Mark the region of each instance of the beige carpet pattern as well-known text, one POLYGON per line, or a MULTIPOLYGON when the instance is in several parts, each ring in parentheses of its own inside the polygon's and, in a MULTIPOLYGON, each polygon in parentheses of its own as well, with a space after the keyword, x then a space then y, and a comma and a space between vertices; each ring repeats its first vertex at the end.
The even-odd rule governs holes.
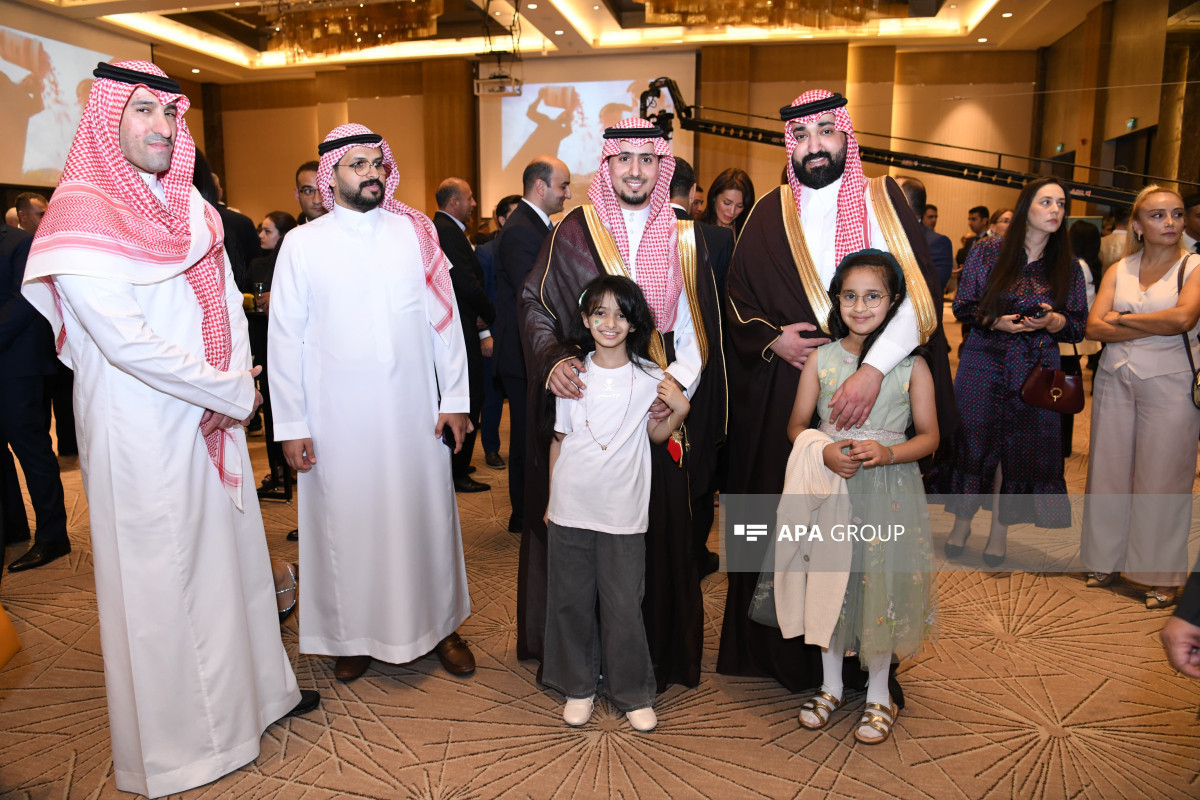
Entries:
MULTIPOLYGON (((689 691, 674 686, 657 700, 659 728, 641 735, 603 703, 587 728, 567 729, 560 720, 561 699, 535 682, 535 663, 515 660, 515 584, 518 538, 507 533, 506 473, 480 465, 476 477, 493 485, 492 492, 459 496, 473 614, 460 630, 477 654, 478 670, 466 680, 445 674, 433 656, 405 665, 375 664, 361 680, 345 685, 332 678, 333 659, 298 655, 295 617, 281 629, 301 685, 323 693, 319 711, 269 727, 258 760, 216 782, 181 795, 188 798, 566 798, 1186 798, 1200 796, 1200 685, 1172 672, 1156 637, 1169 612, 1145 610, 1134 587, 1088 591, 1077 575, 944 573, 940 579, 939 634, 901 674, 908 701, 890 741, 874 747, 857 744, 852 733, 863 695, 854 696, 825 731, 802 731, 795 720, 803 697, 789 694, 772 681, 728 678, 714 672, 726 582, 720 573, 704 580, 706 644, 701 685, 689 691)), ((85 500, 75 459, 62 459, 73 553, 38 571, 4 575, 0 595, 25 647, 0 674, 0 797, 35 799, 123 797, 113 782, 85 500)), ((263 504, 268 543, 274 556, 295 561, 298 550, 283 537, 295 524, 295 507, 270 501, 263 504)), ((1080 417, 1068 473, 1072 491, 1081 491, 1086 468, 1087 414, 1080 417)), ((265 473, 262 436, 251 438, 251 451, 265 473)), ((24 551, 14 546, 5 553, 5 563, 24 551)))

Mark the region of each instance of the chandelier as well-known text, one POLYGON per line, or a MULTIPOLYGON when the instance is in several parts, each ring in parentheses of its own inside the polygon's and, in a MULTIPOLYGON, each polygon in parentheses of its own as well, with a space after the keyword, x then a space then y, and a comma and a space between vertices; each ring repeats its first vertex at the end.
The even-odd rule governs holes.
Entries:
POLYGON ((432 36, 437 32, 437 17, 443 13, 443 0, 402 0, 395 2, 380 0, 279 0, 261 5, 261 9, 270 25, 268 50, 284 52, 291 61, 314 56, 328 56, 432 36))
POLYGON ((881 17, 908 17, 908 4, 883 0, 645 0, 645 18, 647 23, 690 26, 715 25, 802 28, 840 28, 856 26, 881 17))

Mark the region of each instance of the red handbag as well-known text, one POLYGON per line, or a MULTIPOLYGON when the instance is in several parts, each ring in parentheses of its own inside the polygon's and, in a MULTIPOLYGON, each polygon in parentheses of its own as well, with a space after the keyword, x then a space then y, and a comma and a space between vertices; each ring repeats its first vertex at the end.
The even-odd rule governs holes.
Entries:
MULTIPOLYGON (((1077 414, 1083 410, 1085 402, 1082 376, 1069 375, 1062 370, 1051 369, 1041 364, 1039 352, 1039 360, 1030 371, 1023 382, 1019 394, 1021 400, 1030 405, 1064 414, 1077 414)), ((1077 348, 1072 344, 1077 359, 1077 348)))

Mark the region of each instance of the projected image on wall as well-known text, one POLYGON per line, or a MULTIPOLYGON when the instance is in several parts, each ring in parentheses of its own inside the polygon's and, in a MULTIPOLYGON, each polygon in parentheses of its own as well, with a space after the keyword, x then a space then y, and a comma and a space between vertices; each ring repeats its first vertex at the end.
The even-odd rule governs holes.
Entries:
POLYGON ((0 183, 46 186, 57 184, 92 84, 91 72, 99 61, 109 61, 111 55, 20 32, 0 25, 0 183))
POLYGON ((572 171, 572 194, 579 199, 585 194, 596 168, 603 144, 602 131, 628 117, 637 116, 639 98, 646 85, 645 81, 612 80, 575 83, 526 84, 520 97, 505 97, 501 102, 501 113, 503 184, 516 194, 520 192, 522 171, 537 155, 550 154, 562 159, 572 171))

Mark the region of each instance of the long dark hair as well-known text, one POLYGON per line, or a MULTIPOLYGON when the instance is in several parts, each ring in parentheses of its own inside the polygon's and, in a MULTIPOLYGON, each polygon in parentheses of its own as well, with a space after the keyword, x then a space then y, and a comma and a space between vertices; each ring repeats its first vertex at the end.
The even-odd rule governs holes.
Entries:
POLYGON ((290 213, 282 211, 272 211, 265 215, 265 218, 270 219, 272 223, 276 228, 279 234, 279 239, 273 251, 273 256, 278 254, 279 250, 284 238, 289 231, 297 227, 297 220, 290 213))
MULTIPOLYGON (((1018 279, 1027 259, 1024 250, 1030 209, 1037 194, 1048 185, 1062 186, 1057 177, 1047 176, 1032 180, 1024 187, 1013 212, 1013 218, 1003 239, 996 262, 991 269, 979 307, 980 327, 987 328, 1002 315, 1013 313, 1008 294, 1018 279)), ((1065 304, 1070 289, 1072 275, 1075 266, 1065 224, 1060 226, 1049 237, 1042 254, 1041 261, 1051 289, 1053 307, 1060 308, 1065 304)), ((1063 189, 1066 202, 1063 213, 1063 222, 1069 214, 1070 195, 1063 189)))
POLYGON ((733 221, 733 227, 735 235, 739 235, 743 225, 755 202, 754 187, 749 175, 743 170, 736 168, 728 168, 719 174, 712 183, 707 194, 705 209, 702 216, 701 221, 710 224, 719 225, 715 209, 715 201, 723 192, 729 189, 734 189, 741 192, 743 201, 743 210, 733 221))
MULTIPOLYGON (((655 327, 652 313, 641 289, 635 282, 622 276, 603 275, 591 281, 584 287, 578 306, 570 316, 567 334, 567 342, 579 348, 584 356, 595 350, 595 341, 581 318, 584 313, 591 314, 603 301, 606 295, 611 294, 625 318, 630 322, 631 330, 625 341, 627 351, 635 365, 644 370, 650 361, 649 346, 655 327)), ((550 441, 554 436, 557 403, 552 399, 546 405, 545 412, 537 426, 537 434, 544 441, 550 441)))
POLYGON ((829 288, 829 292, 833 305, 827 322, 831 337, 835 340, 845 338, 851 331, 841 316, 840 294, 845 277, 854 269, 863 268, 870 269, 880 276, 888 293, 891 304, 881 324, 865 338, 858 360, 858 367, 862 364, 871 347, 893 319, 906 296, 906 285, 900 274, 900 267, 891 255, 877 250, 863 250, 847 255, 838 266, 829 288))
POLYGON ((644 362, 650 362, 649 346, 655 327, 652 313, 641 289, 634 281, 622 276, 603 275, 593 280, 586 285, 581 295, 577 313, 572 315, 568 333, 568 341, 578 347, 585 354, 595 351, 595 341, 582 319, 583 314, 590 316, 599 306, 607 295, 611 294, 631 327, 625 343, 629 355, 644 362))

